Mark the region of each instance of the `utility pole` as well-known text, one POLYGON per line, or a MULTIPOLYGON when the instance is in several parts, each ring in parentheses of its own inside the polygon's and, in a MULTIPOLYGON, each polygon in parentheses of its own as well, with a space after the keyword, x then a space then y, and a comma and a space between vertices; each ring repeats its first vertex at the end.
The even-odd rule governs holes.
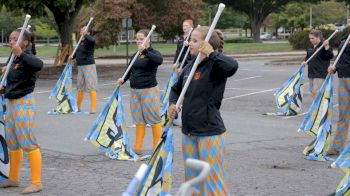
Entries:
POLYGON ((208 13, 209 17, 208 22, 209 23, 208 26, 211 26, 211 7, 209 4, 208 9, 208 13))

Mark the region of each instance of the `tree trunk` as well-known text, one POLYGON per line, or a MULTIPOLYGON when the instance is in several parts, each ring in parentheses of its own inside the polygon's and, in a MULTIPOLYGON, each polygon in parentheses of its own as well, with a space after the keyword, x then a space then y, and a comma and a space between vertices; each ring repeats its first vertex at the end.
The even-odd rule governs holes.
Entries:
POLYGON ((264 18, 259 16, 253 15, 255 16, 251 16, 250 22, 251 20, 251 29, 253 36, 254 41, 257 42, 261 42, 260 35, 260 29, 264 20, 264 18))
POLYGON ((58 22, 56 19, 56 23, 57 23, 60 36, 62 48, 63 47, 67 45, 72 45, 72 38, 73 28, 75 16, 68 18, 60 18, 58 22))
POLYGON ((261 42, 260 35, 260 31, 261 23, 260 25, 258 24, 254 21, 251 22, 251 27, 252 27, 251 29, 254 41, 257 42, 261 42))
POLYGON ((279 27, 276 27, 275 30, 275 34, 277 40, 278 38, 278 31, 279 27))

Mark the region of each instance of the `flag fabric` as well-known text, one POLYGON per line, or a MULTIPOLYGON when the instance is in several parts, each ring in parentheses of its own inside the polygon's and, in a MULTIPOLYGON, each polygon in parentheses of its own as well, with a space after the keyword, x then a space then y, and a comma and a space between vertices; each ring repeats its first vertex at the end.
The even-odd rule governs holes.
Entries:
POLYGON ((345 174, 345 175, 336 189, 336 196, 344 196, 342 195, 350 196, 350 158, 350 143, 342 152, 335 161, 335 162, 332 163, 332 167, 335 168, 340 168, 345 174))
POLYGON ((122 98, 120 91, 118 87, 113 93, 108 102, 102 111, 91 129, 89 134, 86 139, 96 146, 110 158, 116 160, 127 160, 131 161, 147 159, 149 156, 140 157, 135 153, 132 150, 130 146, 129 136, 128 135, 124 120, 124 116, 122 98))
POLYGON ((0 183, 1 183, 7 180, 9 176, 9 153, 5 137, 5 131, 4 127, 5 123, 4 117, 5 107, 5 100, 2 95, 1 97, 0 95, 0 183))
POLYGON ((276 100, 276 105, 277 107, 280 112, 274 113, 267 113, 267 115, 291 116, 297 115, 301 110, 303 92, 304 80, 304 67, 300 67, 297 72, 296 72, 283 84, 281 88, 276 91, 274 95, 276 100))
POLYGON ((300 127, 298 131, 303 132, 315 138, 304 150, 304 155, 305 153, 307 159, 320 161, 333 160, 327 156, 326 158, 326 153, 329 148, 330 144, 330 137, 332 125, 333 105, 333 75, 328 75, 323 83, 319 92, 316 98, 313 102, 300 127))
POLYGON ((53 99, 58 102, 57 106, 47 113, 52 114, 62 114, 77 113, 78 111, 75 95, 73 92, 72 75, 72 66, 70 62, 68 62, 60 77, 55 86, 50 96, 50 99, 53 99))
POLYGON ((175 72, 173 72, 170 77, 167 83, 164 88, 164 89, 160 97, 160 101, 161 113, 160 112, 161 118, 161 122, 164 127, 167 120, 167 112, 169 105, 169 99, 170 93, 172 86, 176 83, 177 79, 177 76, 175 72))
POLYGON ((162 196, 165 195, 170 194, 171 187, 172 181, 172 166, 174 149, 173 144, 173 127, 172 122, 167 122, 167 126, 163 127, 163 134, 161 140, 158 145, 148 163, 148 170, 144 178, 139 186, 137 190, 137 195, 158 195, 162 196))
POLYGON ((336 191, 335 196, 350 196, 350 179, 349 177, 350 173, 348 170, 345 174, 345 175, 338 186, 337 187, 336 191))
POLYGON ((339 168, 346 169, 350 168, 350 143, 341 153, 332 165, 333 168, 339 168))

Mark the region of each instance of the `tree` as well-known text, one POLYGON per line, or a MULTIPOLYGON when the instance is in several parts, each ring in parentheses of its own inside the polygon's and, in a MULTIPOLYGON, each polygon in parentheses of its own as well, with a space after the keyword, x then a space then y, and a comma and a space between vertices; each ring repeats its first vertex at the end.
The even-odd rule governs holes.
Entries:
POLYGON ((72 43, 72 37, 71 35, 73 31, 73 26, 77 15, 80 9, 82 8, 83 4, 87 4, 92 2, 95 0, 14 0, 0 0, 0 5, 4 5, 10 10, 20 10, 23 12, 32 14, 38 16, 48 15, 49 10, 53 15, 58 28, 58 30, 60 37, 62 46, 71 45, 72 43))
MULTIPOLYGON (((238 12, 231 7, 229 7, 225 9, 225 10, 222 14, 218 23, 216 27, 220 29, 237 28, 244 28, 245 23, 250 21, 249 20, 246 14, 241 12, 238 12)), ((200 20, 200 24, 204 25, 208 25, 209 23, 209 17, 212 21, 214 16, 216 9, 217 11, 217 6, 213 6, 206 3, 205 4, 201 6, 201 11, 203 16, 202 16, 200 20)))
MULTIPOLYGON (((231 6, 235 9, 239 11, 241 11, 247 14, 249 18, 254 39, 257 42, 261 42, 260 37, 260 29, 263 23, 267 16, 269 16, 271 13, 278 12, 286 5, 291 2, 300 2, 303 0, 258 0, 260 1, 254 0, 234 0, 236 1, 228 0, 222 0, 218 1, 214 0, 207 0, 207 2, 214 3, 218 4, 218 3, 222 2, 226 4, 227 6, 231 6)), ((319 0, 305 0, 302 2, 317 2, 321 0, 319 0)))
POLYGON ((172 0, 136 0, 136 2, 131 9, 132 13, 133 25, 136 30, 143 28, 150 28, 150 24, 155 24, 157 27, 156 31, 162 35, 164 39, 170 39, 182 33, 182 21, 189 18, 194 20, 195 24, 201 15, 201 14, 198 8, 202 4, 202 0, 180 0, 176 1, 172 0))
POLYGON ((0 25, 1 33, 0 35, 4 37, 1 37, 1 41, 7 41, 7 38, 9 35, 13 30, 18 28, 21 27, 21 26, 23 22, 24 16, 17 16, 14 14, 10 12, 8 12, 4 7, 1 9, 0 16, 0 25))
POLYGON ((317 4, 303 3, 299 3, 295 2, 287 5, 284 8, 281 12, 272 14, 269 16, 273 22, 273 26, 277 28, 281 27, 288 28, 292 28, 303 29, 310 26, 309 20, 310 16, 310 6, 312 9, 313 27, 319 27, 320 25, 333 24, 340 24, 344 21, 346 13, 345 6, 341 3, 330 1, 328 2, 322 2, 317 4), (323 14, 325 13, 338 13, 336 14, 323 14))
POLYGON ((136 2, 133 0, 97 0, 92 6, 88 7, 82 9, 78 16, 79 20, 77 24, 75 29, 76 29, 78 33, 81 26, 85 25, 91 15, 94 16, 94 19, 92 31, 97 43, 97 47, 108 47, 117 43, 118 34, 121 30, 121 24, 123 18, 129 18, 131 15, 131 10, 130 12, 131 6, 136 2))
POLYGON ((343 3, 333 2, 335 1, 331 1, 327 2, 322 2, 318 4, 314 5, 312 5, 313 19, 313 26, 318 26, 326 24, 339 24, 345 21, 346 19, 346 5, 345 7, 343 3), (325 13, 329 13, 330 14, 325 14, 325 13))

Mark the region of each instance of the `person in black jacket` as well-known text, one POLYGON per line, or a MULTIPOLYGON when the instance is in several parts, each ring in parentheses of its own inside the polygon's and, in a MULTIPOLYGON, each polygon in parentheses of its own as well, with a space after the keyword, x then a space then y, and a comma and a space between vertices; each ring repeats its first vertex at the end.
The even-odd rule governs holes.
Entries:
POLYGON ((9 43, 13 53, 16 57, 11 67, 7 77, 7 81, 4 93, 4 97, 8 99, 6 106, 5 119, 5 132, 7 144, 10 151, 10 168, 9 179, 0 185, 1 188, 14 187, 18 187, 21 162, 23 158, 23 149, 28 155, 29 163, 31 170, 31 184, 25 188, 23 194, 38 192, 42 190, 41 174, 42 162, 42 156, 35 135, 35 101, 32 93, 34 90, 37 77, 37 72, 41 70, 43 66, 43 62, 35 56, 34 36, 29 31, 25 30, 23 37, 19 45, 15 45, 20 33, 20 28, 10 34, 9 43))
MULTIPOLYGON (((184 34, 180 36, 177 41, 177 47, 173 62, 173 66, 174 70, 178 65, 175 65, 176 62, 178 57, 179 57, 181 50, 184 44, 186 45, 183 52, 180 57, 179 62, 180 65, 184 59, 185 54, 188 48, 188 43, 185 41, 189 35, 191 28, 193 28, 193 20, 191 19, 187 19, 183 21, 183 26, 182 24, 184 34)), ((185 58, 185 66, 190 59, 191 61, 191 58, 189 54, 186 60, 185 58)))
MULTIPOLYGON (((149 32, 148 30, 139 30, 136 35, 136 43, 141 55, 137 57, 137 59, 124 80, 118 78, 118 84, 121 85, 130 79, 131 94, 130 92, 130 105, 133 122, 136 126, 136 143, 134 149, 135 153, 142 154, 142 147, 146 129, 146 124, 151 124, 153 136, 153 148, 156 148, 161 137, 162 131, 160 112, 159 93, 158 85, 156 77, 158 66, 162 64, 163 58, 160 53, 151 47, 149 39, 144 45, 143 43, 149 32)), ((135 54, 132 57, 133 60, 135 54)))
POLYGON ((350 47, 349 43, 345 43, 346 39, 343 39, 339 45, 339 52, 344 44, 348 44, 345 49, 336 66, 331 65, 328 70, 330 74, 336 71, 338 72, 339 84, 338 91, 339 113, 337 125, 337 130, 336 130, 334 139, 330 148, 327 153, 329 155, 339 155, 344 148, 348 133, 350 124, 350 47))
MULTIPOLYGON (((309 35, 310 43, 311 41, 312 46, 307 49, 307 54, 305 58, 305 60, 312 56, 315 51, 324 44, 324 48, 322 48, 320 52, 308 63, 308 73, 309 83, 311 94, 313 100, 315 99, 319 90, 327 75, 327 70, 330 64, 330 61, 334 56, 332 49, 332 47, 331 49, 327 40, 324 41, 322 33, 320 30, 312 30, 309 35)), ((304 61, 301 66, 305 66, 307 65, 304 61)))
POLYGON ((78 69, 77 84, 77 102, 78 110, 81 111, 81 105, 83 101, 84 96, 84 92, 89 92, 91 101, 91 114, 96 113, 96 103, 97 95, 96 91, 97 83, 97 75, 95 62, 94 58, 95 40, 90 34, 90 30, 85 26, 80 29, 80 35, 84 37, 79 46, 74 57, 76 60, 78 69))
MULTIPOLYGON (((219 31, 214 31, 208 43, 204 39, 208 31, 209 27, 197 27, 192 34, 190 44, 189 44, 191 55, 197 56, 200 51, 202 58, 189 85, 188 89, 184 96, 182 110, 182 146, 184 161, 189 158, 193 158, 207 161, 211 167, 211 172, 203 184, 197 187, 200 191, 199 195, 228 195, 226 164, 224 159, 226 132, 224 124, 219 112, 225 89, 227 78, 235 74, 238 68, 238 63, 233 59, 222 54, 223 42, 223 34, 219 31)), ((192 64, 187 65, 181 74, 177 82, 172 87, 169 100, 171 104, 168 110, 168 115, 173 119, 178 111, 175 105, 186 81, 193 66, 193 61, 192 64)), ((185 168, 185 179, 186 181, 197 176, 190 168, 185 168)))

